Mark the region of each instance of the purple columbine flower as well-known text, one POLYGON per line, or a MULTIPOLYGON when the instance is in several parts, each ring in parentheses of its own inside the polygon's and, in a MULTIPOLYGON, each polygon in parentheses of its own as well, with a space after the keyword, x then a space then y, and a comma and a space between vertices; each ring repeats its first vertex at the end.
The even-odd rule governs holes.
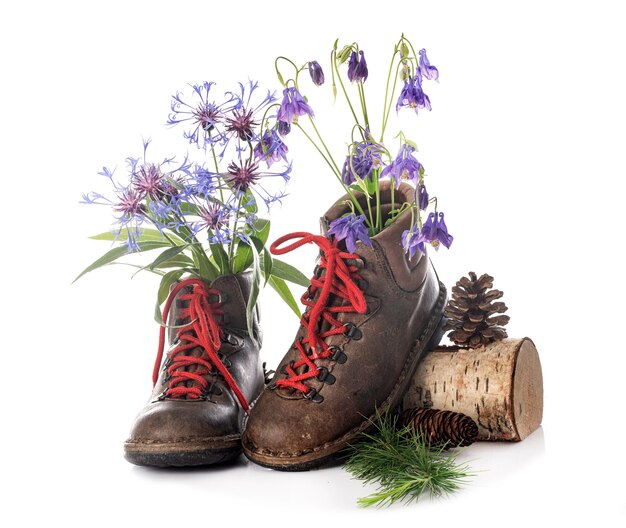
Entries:
POLYGON ((430 111, 432 107, 428 96, 424 92, 422 88, 422 81, 420 71, 416 71, 415 77, 410 77, 406 80, 402 89, 396 105, 396 111, 403 107, 413 109, 414 109, 417 114, 419 108, 425 108, 430 111))
POLYGON ((414 185, 418 185, 421 170, 423 173, 423 167, 419 161, 413 155, 415 148, 405 143, 401 147, 394 161, 381 172, 381 178, 388 176, 393 179, 397 188, 402 180, 408 180, 412 181, 414 185))
POLYGON ((444 213, 440 212, 438 213, 430 213, 427 220, 424 223, 422 227, 422 234, 425 241, 430 243, 438 251, 440 243, 448 249, 453 241, 453 237, 448 232, 447 226, 444 221, 444 213))
POLYGON ((357 177, 363 180, 371 176, 372 170, 381 166, 382 164, 381 154, 382 150, 379 145, 371 141, 365 141, 361 142, 356 142, 352 145, 350 154, 347 156, 342 169, 342 180, 344 184, 349 185, 355 182, 357 177))
POLYGON ((424 184, 419 184, 416 189, 416 195, 417 197, 416 202, 421 210, 427 210, 429 203, 429 195, 426 188, 424 184))
POLYGON ((324 74, 322 69, 320 65, 317 61, 310 61, 308 64, 308 68, 312 81, 315 85, 320 86, 324 84, 325 80, 324 74))
POLYGON ((365 82, 368 76, 368 70, 366 61, 364 55, 363 51, 359 51, 359 54, 357 55, 356 51, 352 51, 349 61, 348 66, 348 77, 351 82, 365 82))
POLYGON ((314 116, 314 112, 295 87, 288 87, 283 90, 283 99, 277 114, 277 119, 290 124, 297 121, 297 117, 307 114, 312 117, 314 116))
POLYGON ((419 70, 422 76, 427 79, 432 80, 438 80, 439 73, 436 67, 431 65, 427 56, 427 53, 425 49, 421 49, 419 53, 419 70))
POLYGON ((291 124, 287 122, 278 120, 278 133, 283 137, 289 134, 291 130, 291 124))
POLYGON ((410 230, 405 230, 402 235, 402 244, 406 252, 410 258, 413 258, 417 252, 425 253, 424 244, 425 240, 423 236, 419 231, 417 223, 415 223, 410 230))
POLYGON ((288 162, 287 157, 288 148, 282 140, 276 130, 272 129, 273 130, 265 130, 262 139, 257 144, 254 149, 254 155, 256 160, 264 160, 266 163, 268 168, 275 162, 279 161, 281 159, 286 162, 288 162))
POLYGON ((327 237, 333 235, 337 241, 345 240, 346 247, 349 253, 354 253, 356 250, 356 246, 358 240, 369 247, 372 247, 372 243, 368 235, 368 231, 365 222, 365 215, 356 216, 353 212, 347 215, 336 219, 330 223, 330 227, 327 233, 327 237))

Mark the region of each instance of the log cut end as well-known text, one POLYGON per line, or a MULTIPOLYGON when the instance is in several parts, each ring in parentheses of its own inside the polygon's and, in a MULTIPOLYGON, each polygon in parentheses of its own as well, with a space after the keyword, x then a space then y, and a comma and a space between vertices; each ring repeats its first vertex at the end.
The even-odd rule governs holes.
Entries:
POLYGON ((536 348, 529 338, 500 340, 478 349, 466 349, 455 347, 441 347, 427 354, 420 364, 405 395, 403 403, 404 408, 423 407, 459 412, 471 417, 478 424, 478 440, 503 441, 521 441, 541 425, 543 410, 543 382, 541 366, 536 348))
POLYGON ((541 425, 543 412, 543 381, 541 365, 538 353, 531 339, 525 338, 522 342, 518 353, 513 378, 513 399, 512 403, 514 414, 514 420, 519 440, 523 440, 541 425))

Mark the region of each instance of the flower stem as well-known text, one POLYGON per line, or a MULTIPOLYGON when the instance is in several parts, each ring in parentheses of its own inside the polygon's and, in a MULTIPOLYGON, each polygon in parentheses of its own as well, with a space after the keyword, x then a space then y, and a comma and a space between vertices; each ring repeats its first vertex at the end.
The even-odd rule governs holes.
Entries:
POLYGON ((332 60, 332 65, 335 71, 345 97, 351 111, 354 119, 356 123, 360 126, 360 123, 355 111, 340 74, 337 65, 336 60, 332 60))
POLYGON ((316 149, 329 166, 333 173, 348 195, 350 196, 351 200, 362 215, 365 215, 364 210, 356 199, 353 193, 349 187, 345 185, 341 178, 341 175, 336 165, 334 166, 314 140, 302 127, 298 122, 296 125, 316 149))
POLYGON ((386 112, 389 95, 389 86, 391 78, 391 74, 393 69, 393 63, 394 65, 396 55, 398 51, 397 43, 394 47, 394 52, 391 59, 389 67, 388 75, 386 83, 384 104, 383 105, 383 113, 381 123, 382 131, 380 141, 382 143, 384 139, 385 126, 386 122, 386 112))

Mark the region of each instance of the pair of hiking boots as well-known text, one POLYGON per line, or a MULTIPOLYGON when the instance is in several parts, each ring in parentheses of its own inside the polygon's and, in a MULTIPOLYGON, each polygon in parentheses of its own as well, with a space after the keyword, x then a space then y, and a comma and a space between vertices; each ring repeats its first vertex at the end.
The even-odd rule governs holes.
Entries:
MULTIPOLYGON (((401 233, 411 227, 411 210, 402 212, 393 223, 372 238, 372 248, 360 243, 354 253, 347 252, 342 242, 324 236, 331 221, 348 212, 344 196, 321 219, 323 234, 295 233, 278 238, 270 249, 279 255, 311 242, 319 247, 320 253, 311 284, 301 299, 306 308, 293 343, 279 365, 272 380, 266 385, 259 355, 262 339, 257 310, 251 336, 246 329, 246 303, 252 286, 250 273, 219 277, 209 287, 195 278, 180 282, 172 291, 164 309, 164 319, 169 322, 169 348, 164 361, 165 331, 162 327, 160 349, 155 366, 153 392, 150 400, 137 417, 125 446, 126 459, 138 465, 177 466, 212 464, 234 459, 242 452, 256 464, 280 470, 306 470, 330 461, 369 427, 378 411, 397 407, 422 356, 441 340, 446 293, 427 257, 419 252, 410 260, 401 243, 401 233)), ((380 190, 383 219, 392 209, 390 188, 380 190)), ((395 193, 410 202, 415 190, 403 183, 395 193)))

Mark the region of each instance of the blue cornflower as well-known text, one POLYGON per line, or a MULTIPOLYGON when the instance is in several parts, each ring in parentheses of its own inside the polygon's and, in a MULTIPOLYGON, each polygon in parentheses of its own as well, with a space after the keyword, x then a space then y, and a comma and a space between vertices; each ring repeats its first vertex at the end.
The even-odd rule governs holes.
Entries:
POLYGON ((191 128, 183 133, 184 137, 197 146, 204 149, 209 146, 225 142, 224 127, 227 113, 240 108, 242 104, 241 98, 230 92, 226 94, 226 99, 220 103, 216 103, 210 94, 215 83, 206 81, 199 85, 191 85, 193 90, 192 101, 188 103, 183 100, 180 92, 172 97, 171 112, 167 121, 168 125, 188 124, 191 128))
POLYGON ((219 185, 218 175, 209 171, 205 167, 199 166, 194 170, 193 177, 193 191, 194 193, 204 197, 209 197, 215 192, 219 185))
POLYGON ((372 247, 372 243, 368 235, 368 231, 365 222, 365 215, 357 216, 354 212, 334 220, 330 223, 330 227, 326 236, 334 236, 337 241, 345 240, 346 247, 349 253, 354 253, 356 250, 356 246, 358 240, 369 247, 372 247))
POLYGON ((256 121, 255 116, 277 100, 276 95, 269 90, 261 100, 255 93, 259 87, 258 82, 249 81, 245 84, 239 83, 239 93, 227 92, 227 96, 232 97, 240 101, 240 105, 236 108, 232 109, 225 117, 225 126, 226 134, 229 138, 233 136, 243 141, 250 141, 258 139, 258 133, 257 128, 260 124, 260 120, 256 121))
POLYGON ((381 178, 388 176, 393 179, 397 188, 402 180, 411 180, 416 186, 419 182, 420 172, 423 172, 423 167, 419 161, 413 155, 415 148, 405 142, 401 147, 394 161, 381 172, 381 178))
POLYGON ((295 87, 288 87, 283 90, 283 99, 277 114, 277 119, 290 124, 296 122, 298 117, 307 114, 312 117, 314 116, 314 112, 295 87))
POLYGON ((419 108, 425 108, 430 111, 432 107, 428 96, 424 92, 422 88, 422 79, 419 70, 416 73, 415 77, 408 76, 410 77, 405 81, 396 105, 396 111, 404 107, 414 109, 417 114, 419 108))
POLYGON ((348 66, 348 77, 351 82, 359 82, 364 83, 368 76, 368 70, 366 62, 363 51, 359 51, 359 54, 357 55, 356 51, 352 51, 349 61, 348 66))
POLYGON ((419 53, 419 70, 422 76, 427 79, 432 80, 438 80, 439 73, 437 68, 431 65, 427 56, 426 50, 422 49, 419 53))
POLYGON ((381 157, 382 149, 379 145, 371 141, 354 142, 350 150, 350 154, 347 156, 342 169, 342 180, 344 184, 349 185, 357 181, 357 178, 363 180, 371 176, 372 170, 382 166, 382 161, 381 157))
POLYGON ((272 129, 273 130, 265 130, 261 139, 254 148, 254 155, 256 160, 264 160, 266 163, 268 168, 275 162, 279 161, 281 159, 286 162, 288 149, 276 130, 272 129))
POLYGON ((325 80, 324 74, 322 69, 320 65, 317 61, 310 61, 308 64, 308 68, 312 81, 315 85, 320 86, 324 84, 325 80))

